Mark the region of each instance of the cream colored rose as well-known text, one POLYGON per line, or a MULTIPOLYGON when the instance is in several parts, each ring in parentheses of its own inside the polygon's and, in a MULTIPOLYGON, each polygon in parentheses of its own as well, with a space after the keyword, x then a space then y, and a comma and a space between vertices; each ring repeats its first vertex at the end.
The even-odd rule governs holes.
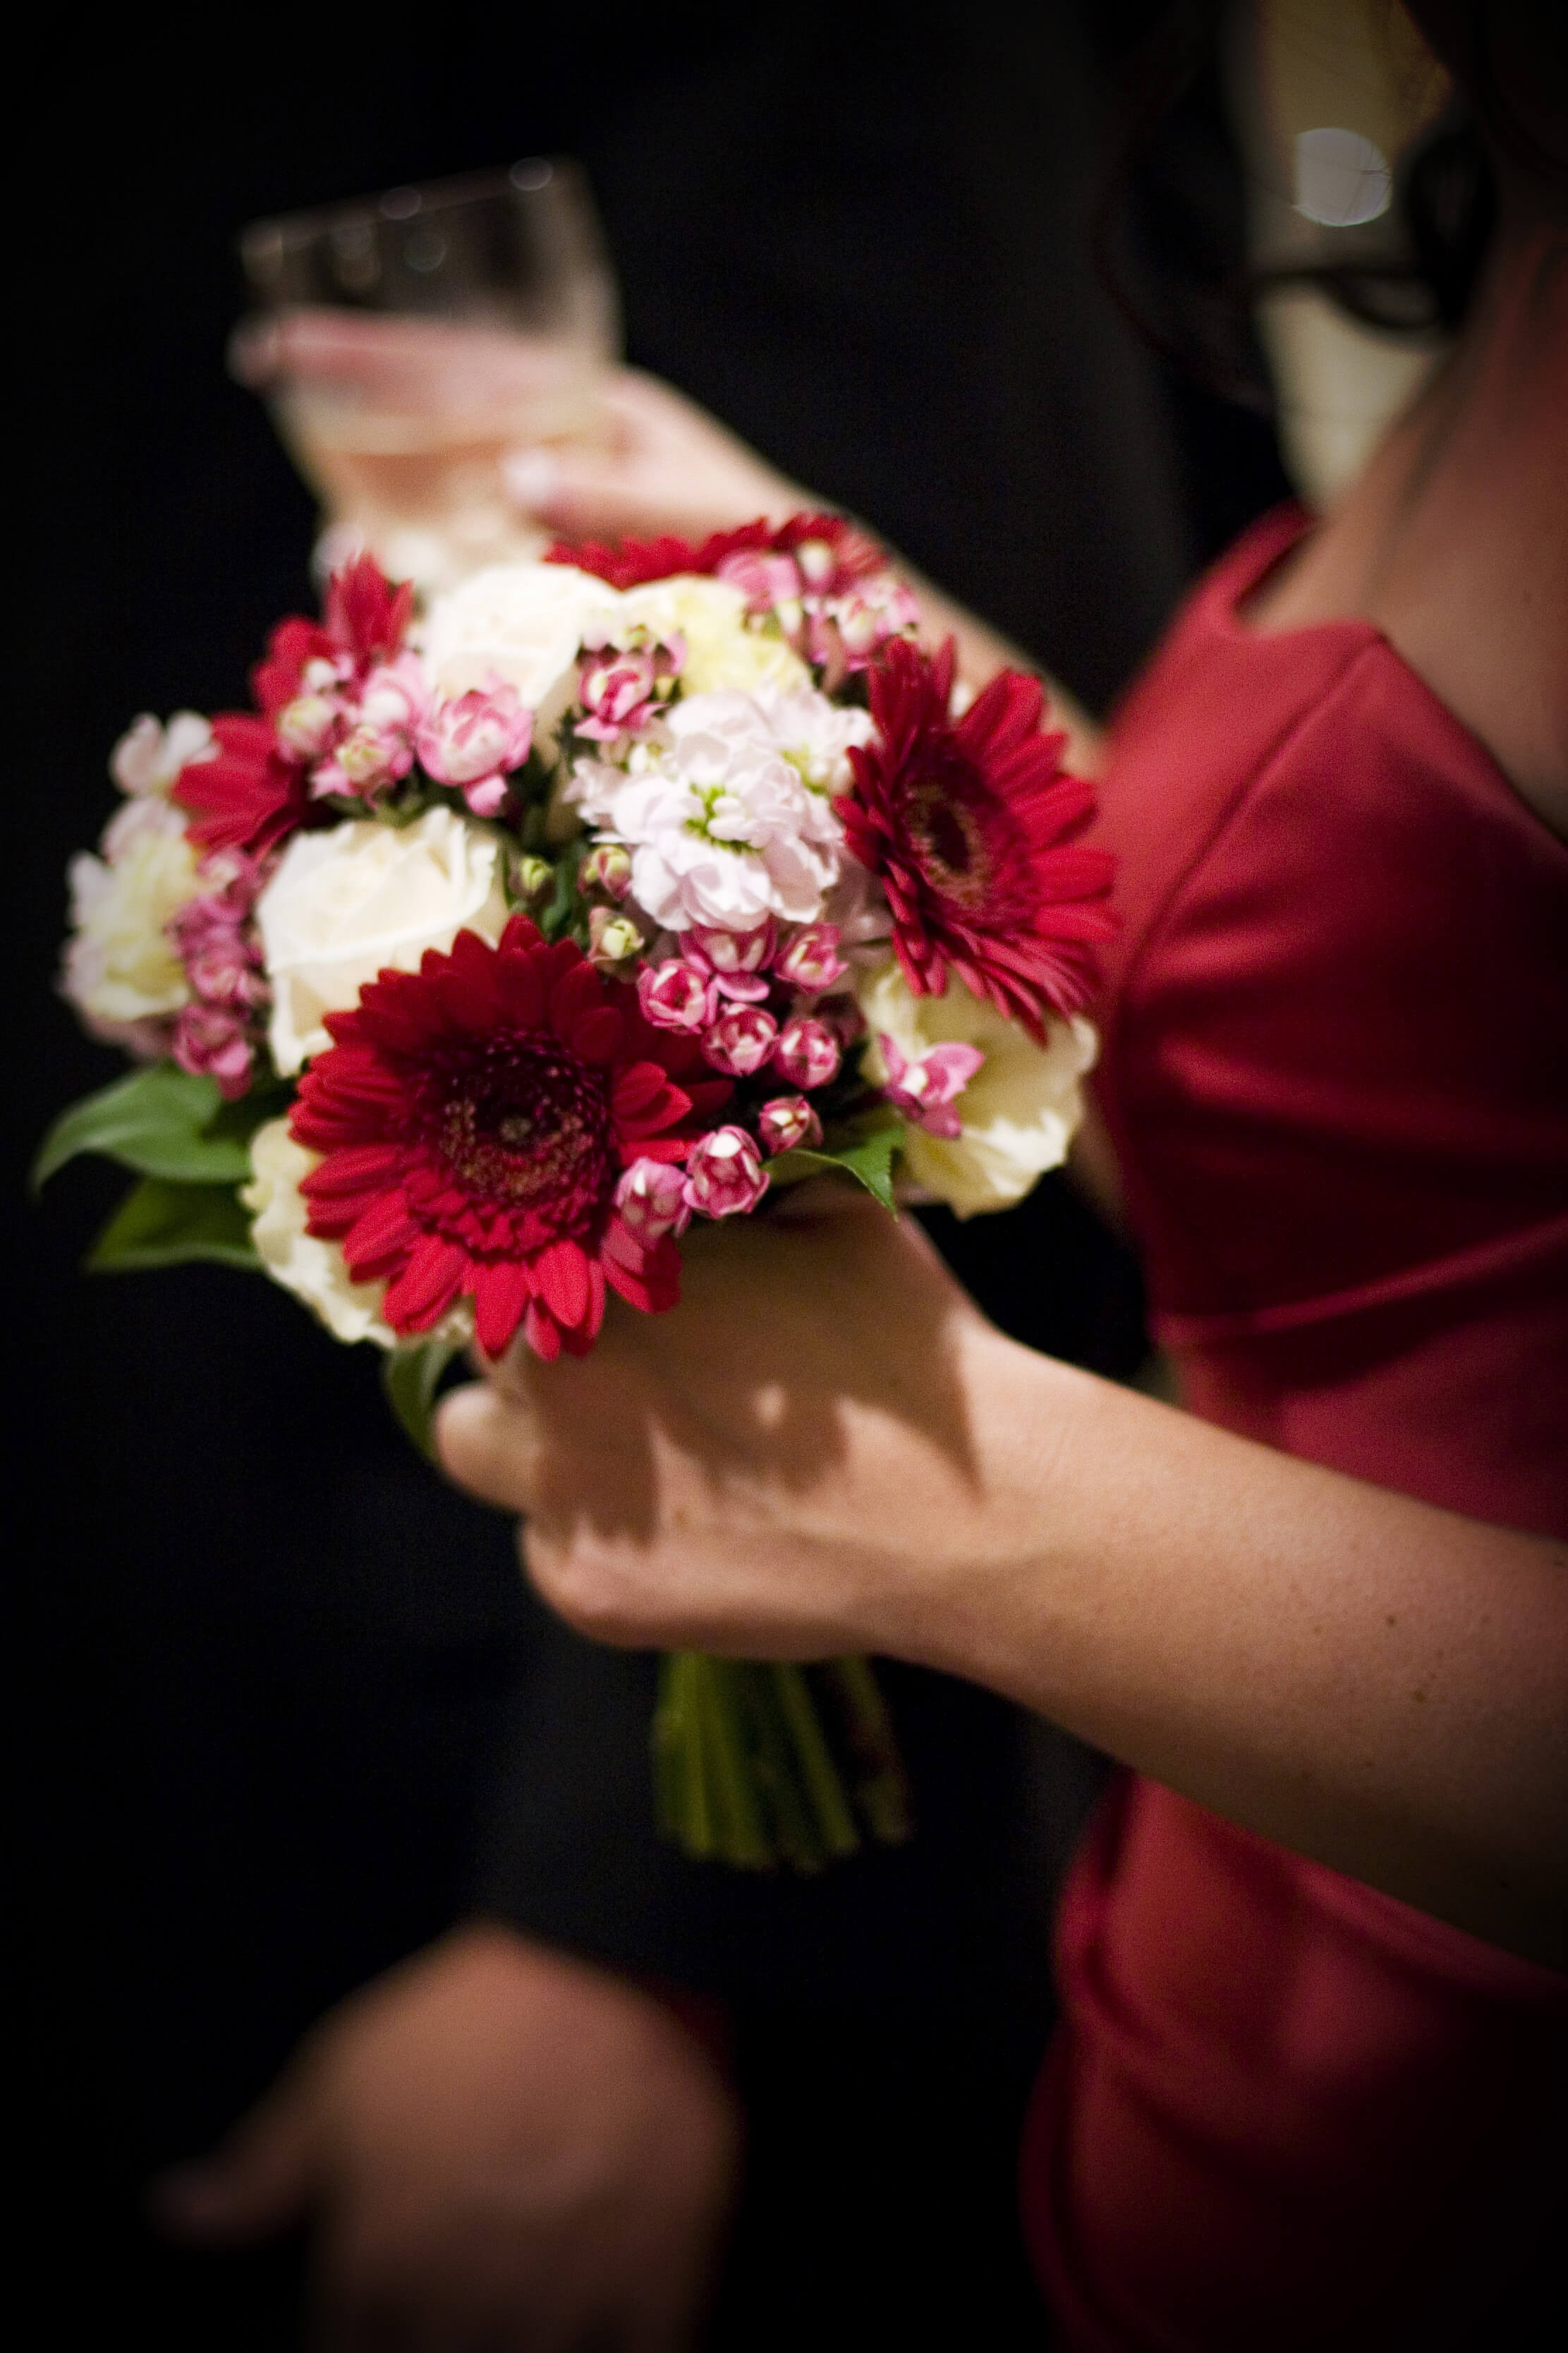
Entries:
POLYGON ((351 820, 326 831, 296 833, 258 902, 257 913, 267 972, 275 994, 268 1041, 278 1071, 288 1075, 331 1044, 322 1017, 355 1006, 362 987, 385 967, 414 971, 426 948, 448 950, 458 929, 469 928, 494 945, 507 921, 500 845, 492 830, 438 806, 405 828, 373 820, 351 820))
POLYGON ((883 1084, 888 1073, 876 1037, 885 1032, 910 1060, 942 1042, 972 1045, 986 1059, 955 1102, 963 1132, 949 1141, 910 1124, 902 1152, 909 1176, 963 1217, 1009 1207, 1027 1194, 1040 1175, 1061 1163, 1083 1112, 1079 1081, 1095 1060, 1099 1039, 1093 1025, 1081 1018, 1050 1022, 1045 1050, 950 976, 944 996, 915 997, 895 963, 880 965, 856 986, 870 1035, 861 1057, 862 1072, 873 1084, 883 1084))
POLYGON ((384 1283, 354 1283, 350 1277, 340 1243, 310 1235, 306 1229, 309 1207, 299 1187, 322 1156, 297 1143, 283 1118, 261 1125, 251 1139, 252 1180, 240 1190, 243 1204, 252 1214, 251 1239, 267 1272, 283 1287, 303 1301, 341 1341, 353 1343, 367 1339, 388 1350, 396 1345, 395 1335, 380 1316, 384 1283))
POLYGON ((746 597, 730 582, 700 575, 679 575, 626 592, 621 600, 624 621, 642 625, 667 641, 677 631, 687 643, 680 685, 687 695, 730 690, 750 693, 765 685, 792 690, 811 684, 809 669, 783 639, 771 630, 746 627, 746 597))
POLYGON ((105 831, 102 859, 83 853, 72 860, 68 872, 73 934, 66 951, 64 990, 89 1022, 114 1029, 175 1013, 189 1000, 184 971, 166 933, 167 923, 197 892, 195 860, 184 833, 185 813, 152 796, 125 803, 105 831))
POLYGON ((620 595, 606 584, 569 565, 521 563, 489 566, 433 601, 424 630, 424 659, 440 698, 450 698, 482 685, 492 676, 511 686, 535 716, 535 740, 549 743, 578 686, 577 657, 585 637, 617 628, 622 605, 620 595))

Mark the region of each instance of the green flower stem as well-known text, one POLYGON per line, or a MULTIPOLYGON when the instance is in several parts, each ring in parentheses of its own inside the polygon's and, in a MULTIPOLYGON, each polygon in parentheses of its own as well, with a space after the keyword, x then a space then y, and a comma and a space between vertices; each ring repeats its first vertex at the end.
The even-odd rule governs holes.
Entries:
POLYGON ((702 1705, 705 1756, 712 1775, 712 1810, 718 1828, 718 1851, 727 1862, 742 1868, 765 1868, 774 1858, 764 1827, 756 1782, 743 1743, 743 1703, 733 1662, 691 1654, 690 1668, 702 1705))
POLYGON ((870 1662, 861 1655, 847 1655, 824 1662, 822 1672, 832 1682, 843 1704, 851 1755, 860 1769, 854 1779, 854 1796, 878 1840, 884 1843, 904 1843, 911 1834, 910 1790, 887 1705, 870 1662))
POLYGON ((802 1669, 789 1662, 774 1662, 772 1672, 782 1711, 828 1854, 846 1855, 857 1850, 859 1841, 837 1768, 827 1746, 802 1669))
POLYGON ((861 1844, 857 1814, 879 1841, 896 1843, 909 1835, 909 1792, 891 1724, 870 1665, 861 1659, 837 1659, 811 1668, 719 1659, 687 1651, 662 1661, 653 1736, 656 1800, 660 1828, 691 1856, 754 1870, 786 1865, 809 1873, 861 1844), (819 1697, 829 1704, 826 1722, 818 1715, 819 1697))
POLYGON ((740 1668, 755 1747, 754 1770, 776 1826, 778 1857, 803 1873, 817 1873, 827 1859, 803 1791, 787 1729, 772 1677, 767 1667, 751 1664, 740 1668))

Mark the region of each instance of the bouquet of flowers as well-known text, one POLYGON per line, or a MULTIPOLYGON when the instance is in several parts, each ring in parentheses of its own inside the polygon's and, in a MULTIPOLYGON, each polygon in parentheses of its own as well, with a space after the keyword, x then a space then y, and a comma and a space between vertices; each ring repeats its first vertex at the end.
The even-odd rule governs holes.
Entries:
MULTIPOLYGON (((893 1210, 897 1180, 967 1214, 1010 1205, 1065 1154, 1096 1039, 1086 1016, 1110 861, 1078 840, 1094 807, 1090 786, 1065 773, 1037 681, 1006 671, 965 705, 952 655, 921 650, 914 602, 874 543, 838 517, 805 516, 686 543, 587 545, 479 572, 420 611, 363 556, 332 577, 321 619, 284 619, 253 675, 253 712, 137 721, 111 755, 122 799, 95 855, 75 860, 62 987, 91 1034, 128 1050, 139 1067, 57 1121, 39 1158, 40 1179, 79 1152, 110 1155, 139 1178, 89 1254, 92 1268, 129 1270, 197 1257, 259 1269, 303 1300, 339 1339, 379 1345, 395 1409, 425 1444, 437 1382, 457 1350, 584 1354, 595 1343, 609 1292, 647 1314, 675 1304, 689 1224, 757 1212, 781 1186, 837 1168, 893 1210)), ((654 1747, 661 1818, 692 1853, 805 1867, 906 1829, 906 1789, 883 1704, 865 1661, 767 1666, 682 1654, 666 1661, 654 1747)))

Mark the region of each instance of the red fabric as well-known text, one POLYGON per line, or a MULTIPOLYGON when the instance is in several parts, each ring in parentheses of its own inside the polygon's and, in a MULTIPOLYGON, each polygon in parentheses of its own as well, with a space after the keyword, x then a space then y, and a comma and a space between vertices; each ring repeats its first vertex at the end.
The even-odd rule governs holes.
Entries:
MULTIPOLYGON (((1265 519, 1201 585, 1117 722, 1100 834, 1122 860, 1099 1098, 1121 1155, 1155 1315, 1194 1411, 1266 1443, 1495 1523, 1568 1535, 1568 849, 1528 810, 1489 755, 1369 625, 1351 622, 1258 638, 1237 607, 1304 527, 1295 509, 1265 519)), ((1342 2353, 1458 2344, 1563 2190, 1568 2118, 1568 1983, 1236 1828, 1146 1780, 1121 1776, 1104 1804, 1066 1890, 1057 1950, 1064 2020, 1026 2126, 1022 2187, 1026 2236, 1067 2345, 1077 2353, 1237 2353, 1331 2345, 1342 2353)))

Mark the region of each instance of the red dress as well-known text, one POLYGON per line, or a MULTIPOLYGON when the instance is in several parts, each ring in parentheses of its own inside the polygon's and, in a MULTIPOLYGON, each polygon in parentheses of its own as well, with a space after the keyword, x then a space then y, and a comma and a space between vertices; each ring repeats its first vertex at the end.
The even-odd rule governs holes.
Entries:
MULTIPOLYGON (((1199 586, 1118 720, 1103 797, 1124 926, 1113 957, 1099 1097, 1120 1153, 1160 1338, 1175 1357, 1192 1410, 1267 1444, 1496 1524, 1568 1535, 1568 852, 1373 626, 1352 621, 1259 637, 1238 622, 1237 607, 1305 527, 1294 509, 1265 518, 1199 586)), ((1064 2021, 1030 2110, 1022 2165, 1026 2232, 1054 2312, 1072 2353, 1276 2353, 1303 2346, 1430 2352, 1460 2342, 1563 2194, 1568 2129, 1568 1983, 1221 1820, 1142 1778, 1116 1781, 1069 1878, 1057 1945, 1064 2021)))

